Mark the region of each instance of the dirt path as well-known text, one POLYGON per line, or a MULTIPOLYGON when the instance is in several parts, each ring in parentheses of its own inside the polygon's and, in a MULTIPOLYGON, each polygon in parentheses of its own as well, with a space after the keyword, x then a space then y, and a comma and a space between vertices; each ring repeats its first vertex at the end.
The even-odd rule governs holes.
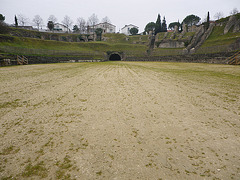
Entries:
POLYGON ((240 171, 240 67, 220 65, 164 63, 110 62, 108 63, 90 63, 35 65, 0 68, 0 173, 1 178, 12 177, 17 179, 38 178, 52 179, 163 179, 240 179, 240 171))

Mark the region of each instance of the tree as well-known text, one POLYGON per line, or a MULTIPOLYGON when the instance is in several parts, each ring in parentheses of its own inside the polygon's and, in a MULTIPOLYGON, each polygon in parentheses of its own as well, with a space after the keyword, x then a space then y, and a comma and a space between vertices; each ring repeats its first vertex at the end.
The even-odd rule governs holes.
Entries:
POLYGON ((18 16, 18 20, 20 25, 23 26, 28 23, 29 19, 26 17, 24 16, 26 15, 20 14, 18 16))
POLYGON ((234 15, 238 13, 239 12, 237 8, 234 8, 230 13, 230 15, 234 15))
POLYGON ((98 27, 95 31, 95 32, 97 36, 97 40, 101 41, 101 40, 103 29, 99 28, 98 27))
POLYGON ((155 35, 163 30, 162 29, 161 17, 159 13, 157 19, 155 26, 155 35))
POLYGON ((86 25, 85 27, 86 23, 86 22, 83 18, 79 17, 78 19, 77 17, 77 22, 80 32, 81 33, 85 33, 86 29, 86 25))
POLYGON ((97 15, 93 14, 89 17, 88 21, 88 25, 93 27, 93 31, 94 33, 95 26, 98 22, 99 21, 97 17, 97 15))
POLYGON ((15 16, 15 20, 14 18, 15 22, 15 27, 18 27, 18 20, 16 14, 15 16))
POLYGON ((0 20, 2 23, 5 19, 5 15, 4 17, 1 13, 0 16, 0 20))
POLYGON ((130 29, 130 33, 133 35, 136 35, 137 34, 139 30, 136 28, 134 27, 130 29))
POLYGON ((106 18, 105 16, 102 20, 102 23, 111 23, 110 19, 106 16, 106 18))
POLYGON ((175 26, 178 26, 178 28, 182 25, 178 22, 173 22, 169 24, 168 29, 174 30, 175 26))
POLYGON ((155 29, 156 24, 153 22, 149 22, 145 27, 145 32, 147 32, 149 34, 150 31, 154 31, 155 29))
POLYGON ((61 22, 67 27, 68 31, 66 32, 69 32, 69 30, 73 22, 70 18, 70 17, 66 15, 64 18, 65 19, 61 22))
POLYGON ((9 32, 9 28, 7 24, 2 20, 0 22, 0 34, 8 34, 9 32))
POLYGON ((197 16, 192 14, 193 15, 189 15, 183 20, 183 24, 184 23, 189 26, 192 26, 198 24, 201 19, 201 18, 197 16))
POLYGON ((73 32, 77 33, 78 31, 79 33, 79 29, 77 25, 74 25, 73 28, 73 32))
POLYGON ((215 19, 219 20, 219 19, 224 17, 224 16, 223 12, 217 12, 214 16, 215 19))
POLYGON ((163 20, 161 32, 167 32, 167 26, 165 17, 165 15, 163 20))
POLYGON ((54 15, 50 15, 48 19, 48 21, 50 21, 54 23, 54 25, 57 21, 57 19, 54 15))
MULTIPOLYGON (((99 20, 98 21, 97 15, 93 14, 89 17, 88 22, 88 26, 92 26, 92 29, 93 35, 94 37, 95 28, 96 23, 97 24, 99 20)), ((89 27, 88 28, 89 30, 89 27)))
POLYGON ((39 16, 41 15, 35 15, 33 21, 33 22, 37 27, 39 31, 39 27, 43 24, 43 19, 39 16))
POLYGON ((54 27, 54 23, 52 21, 48 21, 47 27, 48 27, 50 31, 53 31, 54 27))
POLYGON ((207 19, 207 23, 206 21, 205 26, 206 30, 209 28, 210 24, 210 15, 208 11, 207 19))

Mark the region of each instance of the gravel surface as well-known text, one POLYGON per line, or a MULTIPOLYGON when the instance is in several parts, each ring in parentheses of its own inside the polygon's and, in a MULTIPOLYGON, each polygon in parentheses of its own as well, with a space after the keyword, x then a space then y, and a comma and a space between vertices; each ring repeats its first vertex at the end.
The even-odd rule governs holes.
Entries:
POLYGON ((31 179, 149 179, 240 179, 240 66, 202 64, 138 62, 105 62, 103 63, 73 63, 17 66, 0 68, 0 178, 31 179))

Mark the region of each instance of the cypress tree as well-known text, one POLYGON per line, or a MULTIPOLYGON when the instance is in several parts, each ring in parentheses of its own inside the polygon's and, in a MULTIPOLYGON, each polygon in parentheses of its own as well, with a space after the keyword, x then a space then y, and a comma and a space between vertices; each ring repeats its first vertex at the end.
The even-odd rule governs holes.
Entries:
POLYGON ((208 10, 207 20, 206 25, 206 30, 209 28, 210 24, 210 15, 208 10))
POLYGON ((167 32, 167 26, 165 18, 165 15, 163 20, 161 32, 167 32))
POLYGON ((16 15, 15 16, 15 27, 18 27, 18 21, 16 15))
POLYGON ((155 27, 155 35, 160 32, 162 31, 161 18, 159 13, 158 16, 155 27))

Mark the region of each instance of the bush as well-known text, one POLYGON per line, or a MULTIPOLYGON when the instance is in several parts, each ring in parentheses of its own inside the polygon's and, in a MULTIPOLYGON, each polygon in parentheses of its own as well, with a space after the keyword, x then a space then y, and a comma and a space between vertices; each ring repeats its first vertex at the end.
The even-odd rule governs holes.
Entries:
POLYGON ((8 25, 1 21, 0 22, 0 34, 8 34, 10 30, 9 29, 8 25))

